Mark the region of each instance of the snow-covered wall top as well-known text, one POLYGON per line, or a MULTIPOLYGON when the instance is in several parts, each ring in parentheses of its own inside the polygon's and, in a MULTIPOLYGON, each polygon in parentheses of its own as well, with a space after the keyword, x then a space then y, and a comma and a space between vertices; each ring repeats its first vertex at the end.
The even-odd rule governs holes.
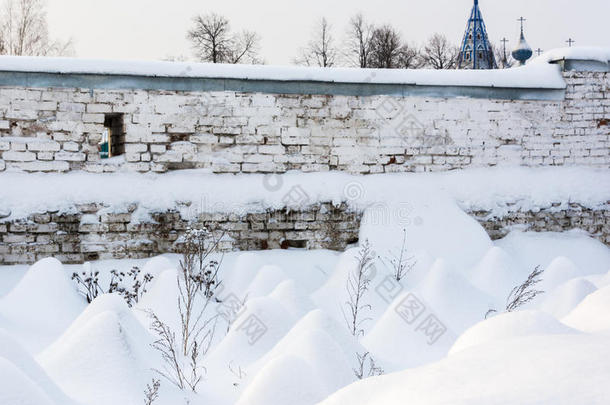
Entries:
POLYGON ((278 81, 300 81, 340 83, 401 84, 431 86, 464 86, 485 87, 563 89, 565 84, 558 68, 550 63, 560 60, 587 60, 608 63, 610 59, 610 49, 597 47, 571 47, 551 50, 545 53, 526 66, 511 69, 475 71, 469 70, 392 69, 324 68, 289 66, 241 65, 180 62, 62 58, 4 56, 0 57, 0 71, 9 72, 114 75, 157 77, 207 78, 226 79, 278 81))
POLYGON ((503 70, 472 71, 467 70, 392 69, 324 68, 289 66, 243 65, 150 61, 108 60, 87 59, 1 56, 0 61, 0 71, 9 72, 114 75, 157 77, 227 79, 265 81, 283 81, 341 83, 415 85, 422 86, 456 86, 512 88, 561 89, 566 86, 558 67, 550 64, 533 64, 529 66, 503 70))
POLYGON ((581 60, 596 61, 604 63, 610 63, 610 48, 584 46, 582 47, 569 47, 554 49, 546 52, 533 60, 532 62, 541 63, 546 63, 555 62, 561 60, 581 60))

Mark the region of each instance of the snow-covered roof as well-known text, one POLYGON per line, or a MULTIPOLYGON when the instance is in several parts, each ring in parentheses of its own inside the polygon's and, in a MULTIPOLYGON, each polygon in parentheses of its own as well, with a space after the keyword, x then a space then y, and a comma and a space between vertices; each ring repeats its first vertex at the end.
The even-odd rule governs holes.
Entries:
POLYGON ((243 80, 339 83, 410 85, 429 86, 486 87, 509 88, 564 89, 565 84, 558 67, 550 64, 541 64, 502 70, 454 70, 327 68, 292 66, 214 64, 206 63, 122 60, 1 56, 0 61, 0 72, 18 72, 76 74, 119 75, 157 77, 234 79, 243 80))
POLYGON ((543 53, 543 54, 534 59, 538 63, 548 63, 563 60, 578 60, 595 61, 605 63, 610 63, 610 48, 587 46, 583 46, 581 47, 567 47, 554 49, 543 53))

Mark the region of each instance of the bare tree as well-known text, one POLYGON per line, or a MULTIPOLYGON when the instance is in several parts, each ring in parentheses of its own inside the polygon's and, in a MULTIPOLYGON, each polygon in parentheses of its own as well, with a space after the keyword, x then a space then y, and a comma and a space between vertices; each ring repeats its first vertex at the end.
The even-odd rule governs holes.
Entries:
POLYGON ((422 61, 425 66, 435 69, 451 69, 455 68, 459 51, 458 48, 451 44, 444 35, 436 33, 430 38, 424 47, 422 53, 422 61))
MULTIPOLYGON (((528 276, 526 280, 521 284, 512 289, 507 298, 505 310, 507 312, 512 312, 531 301, 537 296, 544 293, 544 291, 534 289, 538 283, 542 281, 541 275, 543 274, 544 270, 537 266, 528 276)), ((490 309, 485 315, 485 320, 491 314, 497 312, 495 309, 490 309)))
POLYGON ((366 68, 369 67, 369 61, 371 50, 371 42, 374 29, 373 25, 366 22, 362 14, 360 13, 353 16, 350 20, 347 35, 346 48, 347 46, 346 58, 350 61, 352 65, 362 68, 366 68))
POLYGON ((369 66, 375 68, 398 68, 402 45, 400 33, 388 24, 375 29, 372 34, 369 66))
POLYGON ((258 57, 260 38, 256 32, 250 31, 242 31, 242 32, 233 36, 230 47, 227 54, 227 61, 232 64, 245 63, 255 64, 256 63, 262 63, 262 60, 258 57))
POLYGON ((297 64, 310 66, 329 67, 334 66, 337 61, 338 53, 331 31, 332 31, 332 27, 325 18, 322 18, 317 25, 313 37, 305 48, 300 50, 300 55, 293 61, 297 64))
POLYGON ((191 42, 196 55, 199 60, 214 63, 255 63, 258 61, 259 35, 253 32, 246 31, 236 34, 231 33, 229 20, 223 16, 213 13, 203 15, 199 15, 193 18, 193 27, 187 32, 187 37, 191 42))
POLYGON ((176 338, 176 333, 153 312, 149 310, 149 315, 152 321, 151 328, 157 338, 152 345, 161 355, 164 362, 163 370, 155 369, 156 372, 181 389, 190 388, 194 393, 201 381, 205 370, 200 364, 211 346, 216 328, 217 314, 207 318, 207 309, 221 283, 218 278, 218 272, 220 268, 220 262, 210 259, 210 255, 215 252, 222 237, 215 239, 205 230, 188 230, 184 238, 182 249, 183 258, 180 263, 180 270, 177 277, 178 291, 178 310, 180 317, 180 335, 176 338))
POLYGON ((415 47, 408 44, 403 44, 399 51, 397 63, 398 67, 406 69, 412 69, 420 67, 421 63, 421 58, 420 51, 415 47))
POLYGON ((345 304, 350 312, 346 315, 343 311, 343 315, 351 334, 354 336, 364 335, 364 331, 360 325, 371 318, 361 318, 362 311, 366 309, 371 309, 370 305, 364 303, 364 296, 368 290, 371 279, 371 274, 373 270, 373 265, 374 253, 367 239, 361 247, 356 258, 358 262, 356 269, 348 275, 348 279, 346 285, 346 289, 348 293, 348 300, 345 304))
POLYGON ((71 40, 64 42, 57 40, 52 40, 49 36, 45 4, 43 0, 5 0, 0 21, 0 54, 23 56, 64 56, 73 54, 73 44, 71 40))

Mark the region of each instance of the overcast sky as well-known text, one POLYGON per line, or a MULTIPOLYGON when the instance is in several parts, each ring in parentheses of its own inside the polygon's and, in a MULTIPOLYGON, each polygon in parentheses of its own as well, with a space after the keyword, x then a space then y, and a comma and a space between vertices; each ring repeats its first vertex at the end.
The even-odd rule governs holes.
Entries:
MULTIPOLYGON (((349 16, 361 11, 373 23, 390 23, 401 31, 403 38, 413 43, 421 43, 435 32, 441 32, 457 44, 461 39, 473 0, 309 0, 305 1, 283 0, 254 0, 248 1, 224 0, 47 0, 50 31, 56 37, 74 39, 77 56, 82 57, 146 59, 161 59, 170 55, 192 56, 185 34, 191 23, 191 18, 198 13, 215 12, 227 16, 234 30, 247 29, 257 31, 262 38, 262 54, 267 64, 290 64, 298 49, 307 42, 316 20, 324 16, 332 23, 336 38, 343 38, 349 16)), ((519 29, 518 16, 526 17, 526 38, 534 50, 539 47, 545 50, 563 46, 569 37, 576 39, 576 45, 597 45, 610 47, 610 0, 479 0, 491 40, 496 43, 504 36, 510 40, 509 47, 514 46, 518 39, 519 29)))

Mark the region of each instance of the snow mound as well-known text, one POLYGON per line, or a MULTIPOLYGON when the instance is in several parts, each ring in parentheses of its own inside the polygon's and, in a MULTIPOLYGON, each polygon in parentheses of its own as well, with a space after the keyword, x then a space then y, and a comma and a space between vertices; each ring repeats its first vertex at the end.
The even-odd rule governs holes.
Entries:
POLYGON ((96 298, 59 339, 50 346, 38 357, 42 366, 64 391, 79 401, 90 404, 122 403, 126 402, 137 403, 142 402, 142 390, 152 377, 151 367, 159 367, 154 360, 159 356, 149 346, 153 339, 134 317, 122 298, 115 294, 106 294, 96 298))
POLYGON ((496 245, 504 249, 507 253, 518 261, 529 273, 537 266, 542 266, 546 263, 551 263, 556 257, 564 257, 570 260, 576 267, 582 271, 581 275, 606 273, 610 267, 610 249, 599 241, 579 231, 573 231, 560 233, 542 232, 527 232, 513 231, 503 239, 496 241, 496 245))
POLYGON ((323 384, 316 372, 307 361, 300 357, 292 355, 286 355, 271 360, 257 375, 241 396, 236 405, 261 405, 276 404, 309 405, 317 403, 325 397, 323 384))
POLYGON ((407 233, 407 247, 410 252, 426 252, 434 259, 441 258, 451 262, 455 269, 461 272, 474 266, 492 245, 489 236, 476 220, 466 214, 449 195, 437 189, 424 188, 423 186, 411 186, 408 195, 400 193, 385 198, 382 205, 373 205, 365 210, 361 223, 360 236, 361 241, 368 239, 375 250, 383 254, 388 250, 399 251, 405 228, 407 233))
POLYGON ((148 260, 142 268, 142 273, 144 274, 148 273, 154 276, 155 278, 164 271, 175 268, 174 264, 166 257, 162 256, 158 256, 148 260))
POLYGON ((506 251, 499 247, 493 246, 485 255, 471 272, 469 279, 472 284, 477 288, 495 298, 499 303, 503 303, 513 287, 521 282, 521 276, 524 272, 506 251))
POLYGON ((563 317, 571 311, 588 295, 594 292, 597 288, 593 283, 583 278, 577 278, 564 283, 546 295, 545 299, 540 306, 540 309, 551 314, 557 318, 563 317))
POLYGON ((4 358, 0 357, 0 381, 2 381, 2 390, 0 390, 0 403, 10 405, 60 405, 63 403, 54 401, 38 386, 26 375, 12 363, 4 358))
POLYGON ((606 286, 590 294, 573 310, 565 317, 561 320, 566 324, 574 328, 587 332, 605 331, 610 330, 610 286, 606 286))
POLYGON ((11 327, 6 326, 30 352, 39 352, 64 331, 86 306, 86 302, 78 293, 73 282, 69 279, 63 266, 57 259, 48 258, 39 261, 32 266, 20 281, 0 302, 0 316, 8 322, 11 327))
POLYGON ((610 369, 606 363, 610 355, 610 337, 601 335, 573 334, 563 335, 529 336, 476 347, 462 351, 431 365, 357 382, 339 391, 319 405, 402 405, 406 403, 417 405, 439 405, 444 404, 463 405, 564 404, 606 404, 610 395, 610 369))
POLYGON ((552 316, 541 311, 527 310, 500 314, 489 319, 480 322, 469 329, 460 336, 452 347, 449 353, 451 355, 474 346, 478 346, 490 343, 496 343, 500 340, 526 336, 556 334, 569 334, 578 332, 563 324, 552 316))
POLYGON ((233 266, 228 273, 224 275, 224 282, 225 286, 230 285, 232 290, 223 294, 225 295, 231 293, 236 294, 239 298, 244 298, 250 283, 256 278, 259 269, 263 267, 266 264, 259 254, 252 252, 244 252, 239 254, 233 266))
POLYGON ((231 324, 227 334, 211 351, 206 362, 209 366, 221 370, 226 369, 228 364, 233 363, 246 367, 261 357, 276 344, 297 321, 277 300, 269 297, 260 297, 248 301, 231 324))
MULTIPOLYGON (((356 353, 362 354, 366 351, 347 331, 344 325, 340 325, 321 310, 315 310, 310 312, 305 316, 262 358, 250 369, 254 371, 262 368, 273 359, 293 355, 306 359, 309 365, 315 370, 323 386, 325 396, 329 395, 344 386, 354 381, 355 377, 352 368, 356 368, 356 353)), ((319 387, 317 382, 313 390, 317 392, 319 387)))
POLYGON ((417 288, 423 299, 438 314, 451 330, 458 334, 462 333, 468 327, 481 319, 493 303, 494 299, 476 288, 457 272, 449 268, 445 260, 437 260, 433 265, 427 277, 417 288))
POLYGON ((4 384, 0 393, 0 403, 4 404, 23 403, 38 403, 26 393, 32 392, 40 401, 40 403, 46 403, 45 400, 51 403, 59 405, 67 404, 75 404, 55 384, 32 357, 15 341, 4 331, 0 329, 0 375, 5 375, 0 377, 0 381, 4 384), (8 377, 9 373, 13 375, 14 383, 6 383, 12 379, 8 377), (17 379, 23 379, 19 383, 17 379))
POLYGON ((153 311, 162 321, 166 323, 174 330, 179 327, 180 322, 179 314, 177 308, 178 291, 177 280, 178 271, 174 269, 170 269, 164 271, 158 275, 147 289, 147 293, 143 295, 136 306, 139 310, 134 313, 143 325, 148 325, 150 321, 147 311, 153 311))
POLYGON ((387 371, 394 371, 410 367, 418 366, 444 357, 457 336, 443 324, 444 318, 435 312, 432 306, 423 301, 420 295, 413 292, 405 292, 398 296, 381 317, 372 329, 362 339, 362 344, 374 355, 378 362, 384 365, 387 371), (434 319, 438 320, 440 327, 428 327, 434 319), (414 306, 419 309, 411 311, 414 306))
POLYGON ((310 311, 314 309, 314 304, 308 296, 301 294, 294 280, 290 279, 282 282, 277 286, 269 296, 271 298, 276 300, 281 303, 282 307, 296 319, 298 319, 302 317, 310 311))
POLYGON ((569 280, 577 277, 581 275, 581 273, 574 263, 566 257, 561 256, 554 259, 547 267, 542 275, 542 280, 539 286, 542 291, 552 291, 561 284, 569 280))
POLYGON ((252 281, 246 290, 248 298, 254 298, 268 295, 283 281, 287 278, 283 270, 278 265, 265 265, 260 268, 257 273, 255 278, 252 281))

